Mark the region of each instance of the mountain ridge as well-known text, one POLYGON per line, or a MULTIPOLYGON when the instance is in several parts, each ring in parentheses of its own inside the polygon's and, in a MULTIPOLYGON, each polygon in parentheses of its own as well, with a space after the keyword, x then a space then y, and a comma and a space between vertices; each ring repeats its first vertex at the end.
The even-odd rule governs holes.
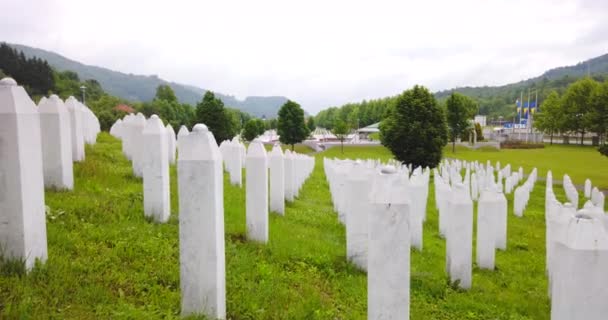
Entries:
MULTIPOLYGON (((174 91, 180 102, 195 106, 201 100, 204 93, 209 90, 192 85, 179 83, 163 79, 155 75, 141 75, 121 72, 98 66, 85 64, 74 60, 52 51, 19 44, 6 43, 10 46, 23 52, 26 57, 30 58, 35 56, 45 60, 54 68, 59 71, 74 71, 82 80, 91 79, 97 80, 105 91, 111 94, 130 101, 139 102, 151 101, 156 93, 156 88, 160 85, 169 85, 174 91)), ((234 96, 217 92, 213 93, 222 100, 227 107, 235 108, 258 117, 264 117, 271 118, 276 117, 279 109, 288 99, 282 96, 248 96, 243 100, 239 100, 234 96)))

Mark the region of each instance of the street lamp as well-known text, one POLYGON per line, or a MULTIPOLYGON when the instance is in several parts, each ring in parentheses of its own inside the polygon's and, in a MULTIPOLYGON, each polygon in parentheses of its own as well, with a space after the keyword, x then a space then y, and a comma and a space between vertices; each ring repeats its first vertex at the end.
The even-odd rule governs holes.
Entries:
POLYGON ((85 104, 86 104, 85 97, 85 92, 87 88, 86 86, 82 85, 80 88, 82 92, 82 103, 85 104))

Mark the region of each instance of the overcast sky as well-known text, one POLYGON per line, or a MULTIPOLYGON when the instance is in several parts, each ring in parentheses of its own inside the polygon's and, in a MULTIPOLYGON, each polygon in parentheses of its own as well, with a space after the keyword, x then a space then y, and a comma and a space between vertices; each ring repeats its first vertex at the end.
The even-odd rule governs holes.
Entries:
POLYGON ((64 0, 0 0, 0 40, 28 45, 54 51, 77 61, 128 73, 155 74, 167 80, 193 85, 243 98, 250 95, 282 95, 298 102, 312 114, 329 106, 396 94, 416 84, 422 84, 435 91, 459 86, 504 84, 536 76, 549 68, 573 64, 608 52, 608 0, 582 0, 494 1, 488 0, 428 1, 354 1, 310 0, 300 1, 274 0, 211 1, 64 0))

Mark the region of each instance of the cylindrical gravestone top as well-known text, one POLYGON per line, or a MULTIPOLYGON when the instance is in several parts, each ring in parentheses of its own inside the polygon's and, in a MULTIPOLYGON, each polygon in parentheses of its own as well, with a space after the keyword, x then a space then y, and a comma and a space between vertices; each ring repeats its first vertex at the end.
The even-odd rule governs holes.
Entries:
POLYGON ((204 133, 208 132, 208 127, 206 125, 199 123, 195 125, 192 130, 193 133, 204 133))
POLYGON ((17 82, 12 78, 8 77, 6 77, 1 80, 0 81, 0 86, 17 86, 17 82))

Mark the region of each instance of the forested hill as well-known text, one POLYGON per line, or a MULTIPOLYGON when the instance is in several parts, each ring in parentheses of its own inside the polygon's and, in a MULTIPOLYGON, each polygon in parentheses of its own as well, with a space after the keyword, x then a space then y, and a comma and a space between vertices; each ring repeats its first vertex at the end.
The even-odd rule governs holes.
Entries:
POLYGON ((551 69, 536 77, 515 83, 499 86, 467 87, 463 87, 436 92, 435 97, 441 101, 448 97, 452 91, 461 93, 477 100, 480 107, 480 113, 491 116, 503 116, 510 117, 515 111, 515 101, 524 93, 526 100, 528 90, 538 89, 539 101, 541 101, 553 90, 563 93, 568 85, 581 78, 590 74, 592 78, 601 81, 608 79, 608 53, 604 55, 584 61, 572 66, 567 66, 551 69))
MULTIPOLYGON (((556 68, 547 71, 540 76, 515 83, 499 86, 463 87, 440 91, 434 94, 441 104, 453 92, 458 92, 471 98, 479 105, 479 113, 494 118, 502 116, 506 119, 511 119, 516 113, 515 101, 524 93, 525 100, 529 89, 532 93, 537 88, 539 102, 542 109, 542 102, 553 89, 562 94, 571 83, 589 74, 597 81, 603 81, 608 79, 608 53, 601 56, 581 62, 576 65, 556 68)), ((363 127, 381 121, 387 106, 391 104, 395 97, 383 98, 345 104, 339 107, 331 107, 321 111, 315 116, 316 124, 322 127, 331 128, 337 119, 347 122, 352 127, 363 127)), ((534 94, 531 98, 535 98, 534 94)))
MULTIPOLYGON (((100 67, 87 65, 70 59, 53 52, 17 44, 8 44, 12 47, 23 52, 27 58, 36 57, 45 60, 54 68, 59 71, 72 71, 77 73, 80 79, 95 79, 100 83, 104 90, 112 95, 131 101, 150 101, 155 97, 157 86, 165 84, 170 85, 180 102, 195 105, 200 101, 206 90, 198 87, 171 82, 162 79, 155 75, 136 75, 119 72, 100 67)), ((226 106, 232 107, 259 117, 265 116, 269 118, 275 117, 281 105, 286 102, 287 98, 279 96, 260 96, 248 97, 244 100, 239 100, 232 96, 215 92, 216 97, 220 98, 226 106)))

